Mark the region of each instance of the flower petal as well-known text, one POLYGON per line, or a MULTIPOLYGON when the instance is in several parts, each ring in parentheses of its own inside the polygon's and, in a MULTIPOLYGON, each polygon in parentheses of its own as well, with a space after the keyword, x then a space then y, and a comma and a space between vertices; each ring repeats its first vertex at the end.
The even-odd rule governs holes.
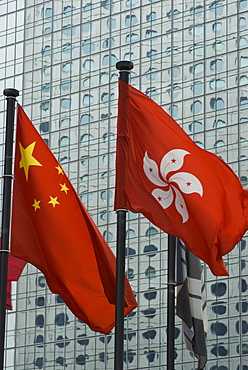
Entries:
POLYGON ((188 220, 189 216, 186 205, 181 193, 180 192, 177 188, 172 185, 171 186, 174 190, 176 194, 175 203, 176 208, 178 212, 179 212, 182 217, 182 223, 184 223, 188 220))
POLYGON ((197 193, 201 196, 203 195, 203 188, 201 183, 198 179, 198 178, 191 174, 186 172, 180 172, 173 175, 169 178, 169 183, 173 182, 177 183, 181 191, 186 194, 197 193))
POLYGON ((150 159, 147 154, 147 151, 143 159, 143 168, 146 175, 150 181, 156 185, 161 186, 168 186, 168 184, 167 184, 160 179, 158 172, 158 167, 155 161, 150 159))
POLYGON ((167 180, 167 174, 172 171, 176 171, 182 167, 184 161, 184 157, 188 154, 190 154, 190 153, 184 150, 180 149, 174 149, 165 154, 165 155, 162 159, 160 166, 160 169, 161 173, 165 180, 167 180))
POLYGON ((152 194, 154 197, 160 204, 163 208, 164 209, 168 208, 172 203, 173 201, 173 193, 170 187, 168 191, 165 191, 161 189, 154 189, 152 192, 152 194))

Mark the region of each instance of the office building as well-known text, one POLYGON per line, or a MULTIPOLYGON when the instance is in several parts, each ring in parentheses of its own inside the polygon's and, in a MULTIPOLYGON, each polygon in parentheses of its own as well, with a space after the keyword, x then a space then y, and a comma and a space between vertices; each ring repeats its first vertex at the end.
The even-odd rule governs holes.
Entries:
MULTIPOLYGON (((130 77, 130 83, 153 99, 174 118, 199 146, 222 157, 238 175, 245 188, 248 183, 248 0, 185 1, 127 0, 104 1, 76 0, 50 1, 30 0, 0 0, 0 88, 13 87, 21 91, 18 100, 67 173, 76 190, 105 238, 115 253, 116 245, 116 215, 113 210, 115 175, 115 146, 118 91, 117 87, 118 73, 115 66, 117 61, 130 60, 135 64, 130 77)), ((106 337, 92 331, 70 313, 59 297, 49 292, 43 275, 29 264, 25 269, 17 285, 13 286, 13 310, 7 314, 6 348, 5 370, 51 369, 88 370, 113 369, 114 357, 114 332, 106 337)), ((140 305, 125 321, 124 369, 166 369, 167 259, 167 236, 140 215, 128 212, 127 228, 126 272, 140 305)), ((215 278, 208 268, 204 267, 206 282, 209 325, 207 341, 208 353, 207 370, 248 370, 248 250, 245 236, 242 241, 225 259, 231 276, 223 278, 215 278)), ((197 363, 184 346, 180 320, 176 318, 175 369, 186 370, 196 369, 197 363)), ((1 128, 1 166, 3 161, 6 102, 2 95, 0 102, 1 128)))

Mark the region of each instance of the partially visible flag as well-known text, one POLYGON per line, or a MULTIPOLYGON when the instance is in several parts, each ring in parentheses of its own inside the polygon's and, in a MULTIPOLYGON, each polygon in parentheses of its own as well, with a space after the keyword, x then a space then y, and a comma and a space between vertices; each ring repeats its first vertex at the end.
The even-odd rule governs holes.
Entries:
POLYGON ((11 282, 14 281, 18 281, 22 271, 26 264, 26 261, 24 261, 10 254, 9 253, 8 260, 8 270, 7 285, 6 304, 6 309, 11 310, 12 310, 11 295, 11 282))
POLYGON ((176 272, 177 294, 177 302, 176 306, 177 314, 182 320, 183 326, 184 337, 187 348, 198 358, 198 369, 204 369, 207 359, 207 351, 205 338, 207 333, 207 315, 206 296, 204 280, 201 264, 199 259, 191 253, 178 238, 176 251, 177 259, 176 272))
MULTIPOLYGON (((88 213, 63 170, 20 106, 18 106, 15 156, 11 240, 11 250, 12 254, 32 264, 42 271, 51 291, 60 295, 65 303, 73 313, 93 330, 108 334, 115 324, 115 312, 116 260, 114 255, 88 213)), ((131 312, 137 305, 134 295, 126 278, 125 293, 125 315, 131 312)))
POLYGON ((160 107, 148 97, 123 81, 119 80, 118 124, 117 141, 115 209, 127 209, 133 212, 140 212, 154 224, 167 233, 182 239, 191 252, 208 264, 214 275, 228 275, 222 256, 230 252, 240 240, 248 228, 248 192, 244 190, 238 178, 228 165, 217 156, 202 149, 194 143, 176 122, 160 107))

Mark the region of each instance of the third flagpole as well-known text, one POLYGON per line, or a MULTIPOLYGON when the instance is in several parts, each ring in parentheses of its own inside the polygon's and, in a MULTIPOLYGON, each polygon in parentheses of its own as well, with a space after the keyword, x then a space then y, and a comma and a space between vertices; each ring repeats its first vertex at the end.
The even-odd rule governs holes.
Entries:
POLYGON ((3 93, 6 97, 7 103, 6 129, 5 144, 4 171, 3 178, 3 197, 2 220, 2 240, 0 252, 1 252, 0 257, 0 370, 3 370, 4 366, 4 349, 5 331, 6 309, 6 300, 7 282, 8 266, 9 244, 11 209, 11 202, 12 182, 13 178, 12 169, 13 143, 14 125, 15 109, 16 97, 19 96, 19 91, 11 88, 9 89, 5 89, 3 93))
MULTIPOLYGON (((127 210, 123 209, 119 209, 116 211, 117 215, 117 242, 116 265, 116 300, 115 323, 115 345, 114 366, 114 370, 123 370, 123 360, 124 328, 124 311, 125 277, 125 250, 126 228, 126 216, 127 210)), ((116 67, 120 72, 119 79, 129 84, 129 79, 130 71, 133 67, 133 63, 129 61, 121 61, 116 63, 116 67)))
POLYGON ((168 272, 167 295, 167 370, 174 370, 174 355, 175 349, 174 351, 175 343, 174 333, 175 321, 175 275, 176 247, 176 243, 177 237, 170 235, 168 235, 168 272))

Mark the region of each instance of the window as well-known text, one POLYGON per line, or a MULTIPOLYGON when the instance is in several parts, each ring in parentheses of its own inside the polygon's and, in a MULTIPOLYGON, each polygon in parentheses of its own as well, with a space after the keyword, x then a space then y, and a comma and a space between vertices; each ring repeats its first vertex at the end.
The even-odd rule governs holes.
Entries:
POLYGON ((139 37, 138 34, 132 33, 130 35, 129 33, 126 37, 125 42, 128 43, 139 41, 139 37))
POLYGON ((44 326, 44 315, 40 314, 42 315, 37 315, 35 321, 35 325, 41 328, 45 327, 44 326))
POLYGON ((107 20, 107 25, 108 29, 112 29, 116 28, 116 19, 112 18, 107 20))
POLYGON ((70 73, 72 73, 73 69, 73 63, 71 62, 66 62, 68 63, 64 63, 62 67, 62 71, 67 74, 70 73))
POLYGON ((82 32, 90 32, 92 29, 92 23, 88 22, 90 23, 84 23, 82 26, 82 32))
POLYGON ((68 324, 70 322, 68 322, 69 320, 68 315, 63 313, 60 313, 56 315, 55 318, 55 324, 58 326, 64 326, 68 324))
POLYGON ((202 5, 198 5, 198 6, 190 8, 190 12, 191 14, 196 16, 198 17, 202 16, 203 12, 203 7, 202 5))
POLYGON ((211 81, 210 84, 210 88, 213 90, 220 90, 224 88, 225 88, 226 84, 224 80, 219 79, 215 79, 211 81))
POLYGON ((63 26, 62 29, 62 33, 67 36, 73 36, 75 33, 75 27, 73 27, 69 24, 70 25, 63 26))
POLYGON ((88 54, 94 52, 95 48, 95 44, 91 42, 91 39, 88 39, 84 41, 83 44, 83 50, 85 54, 88 54))
POLYGON ((62 119, 60 122, 60 128, 66 128, 70 127, 70 119, 68 118, 64 118, 66 119, 62 119))
POLYGON ((223 68, 223 63, 222 59, 217 59, 215 60, 210 62, 210 69, 213 70, 221 71, 223 68))
POLYGON ((199 36, 203 34, 204 30, 204 26, 203 25, 200 25, 193 27, 189 29, 189 33, 194 36, 199 36))
POLYGON ((38 297, 37 299, 36 297, 35 303, 36 301, 36 306, 44 306, 45 304, 45 298, 43 297, 38 297))
POLYGON ((150 14, 146 16, 146 18, 148 22, 152 22, 156 20, 157 17, 156 12, 151 12, 150 14))
POLYGON ((148 236, 154 236, 158 234, 157 228, 156 230, 154 227, 151 227, 147 229, 145 235, 148 236))
POLYGON ((224 108, 224 104, 225 106, 223 99, 221 98, 211 98, 210 103, 210 107, 213 109, 218 110, 224 108))
POLYGON ((202 123, 198 121, 196 121, 192 122, 189 126, 189 128, 190 132, 194 133, 201 132, 203 129, 203 125, 202 123))
POLYGON ((67 98, 65 99, 61 99, 61 108, 66 109, 70 109, 71 105, 71 99, 67 99, 67 98))
POLYGON ((103 233, 103 235, 104 239, 108 242, 111 242, 113 239, 113 235, 110 231, 106 231, 106 229, 103 233))
POLYGON ((196 82, 192 87, 191 85, 191 89, 194 95, 198 95, 203 93, 203 83, 198 81, 199 82, 196 82))
POLYGON ((41 12, 42 19, 43 18, 45 18, 47 20, 52 20, 52 8, 48 8, 44 9, 44 7, 41 12))
POLYGON ((136 16, 134 15, 127 15, 125 19, 125 25, 131 27, 129 26, 134 26, 139 23, 138 22, 138 21, 136 16))
POLYGON ((72 49, 71 43, 67 43, 62 46, 62 51, 65 53, 69 53, 73 50, 72 49))
POLYGON ((107 200, 112 198, 113 196, 113 192, 110 190, 104 190, 106 191, 102 191, 101 194, 101 199, 105 201, 107 201, 107 200))
POLYGON ((47 84, 42 85, 41 90, 42 88, 42 91, 46 93, 50 92, 50 83, 45 83, 47 84))
POLYGON ((65 8, 64 6, 63 13, 65 16, 72 16, 73 12, 75 9, 75 7, 71 6, 66 6, 65 8))
POLYGON ((169 19, 174 19, 178 17, 180 13, 176 8, 175 10, 171 11, 171 10, 166 14, 169 19))
POLYGON ((42 50, 42 52, 41 50, 42 55, 51 55, 51 47, 49 46, 45 46, 42 50))
POLYGON ((216 0, 218 1, 214 1, 209 7, 209 9, 217 15, 222 15, 223 11, 223 6, 222 1, 216 0))
POLYGON ((202 105, 201 101, 197 100, 191 105, 191 112, 194 113, 199 113, 201 111, 202 107, 202 105))
POLYGON ((193 46, 189 48, 189 53, 192 54, 196 55, 197 56, 203 56, 204 52, 204 48, 203 44, 194 44, 193 46))
POLYGON ((94 66, 95 64, 93 60, 91 59, 87 59, 83 64, 83 66, 86 71, 90 71, 94 70, 94 66))
POLYGON ((152 51, 147 52, 146 56, 149 58, 154 59, 157 57, 157 50, 153 49, 150 50, 152 51))
POLYGON ((170 75, 173 75, 175 77, 179 76, 181 71, 180 72, 180 68, 178 67, 174 67, 168 71, 169 76, 170 75))
POLYGON ((218 40, 214 42, 212 46, 215 51, 219 52, 223 50, 224 48, 224 44, 220 41, 218 40))
POLYGON ((110 48, 115 46, 115 41, 113 37, 106 39, 103 43, 103 48, 110 48))
POLYGON ((65 136, 63 136, 59 141, 59 147, 64 148, 69 146, 69 137, 65 136))
POLYGON ((40 109, 44 111, 47 111, 48 110, 50 106, 50 102, 48 101, 46 102, 44 102, 40 104, 40 109))
POLYGON ((148 257, 152 257, 156 256, 156 255, 155 251, 156 253, 158 249, 155 245, 151 244, 148 244, 150 245, 146 245, 144 248, 144 253, 147 253, 148 255, 148 257))
POLYGON ((222 30, 222 23, 220 22, 215 22, 212 26, 213 32, 217 33, 215 34, 220 34, 222 30))
POLYGON ((69 91, 71 88, 71 81, 69 80, 65 80, 67 81, 61 81, 61 85, 59 86, 61 86, 61 90, 65 91, 69 91))
POLYGON ((87 107, 88 106, 92 105, 94 101, 94 100, 93 96, 89 94, 85 94, 83 98, 83 106, 87 107))
POLYGON ((49 132, 49 122, 45 122, 41 123, 39 127, 40 131, 41 132, 45 133, 49 132))
POLYGON ((85 114, 81 116, 81 118, 80 123, 83 124, 87 124, 93 121, 94 121, 94 119, 92 115, 89 114, 85 114))
POLYGON ((148 30, 150 29, 146 30, 145 37, 146 38, 156 37, 157 35, 157 31, 153 30, 148 30))
POLYGON ((94 138, 91 134, 85 134, 81 136, 80 141, 81 145, 84 146, 89 146, 93 144, 94 138))
POLYGON ((239 22, 239 29, 241 30, 246 28, 246 18, 242 17, 240 17, 239 22))

